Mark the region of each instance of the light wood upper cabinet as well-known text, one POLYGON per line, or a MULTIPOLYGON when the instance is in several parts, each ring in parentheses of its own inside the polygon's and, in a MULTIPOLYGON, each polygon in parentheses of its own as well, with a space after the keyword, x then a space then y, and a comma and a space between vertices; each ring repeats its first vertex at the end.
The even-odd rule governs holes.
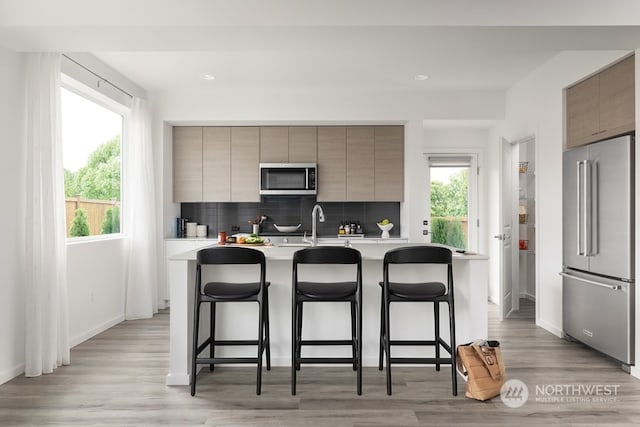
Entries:
POLYGON ((599 76, 593 76, 571 87, 566 90, 566 144, 567 148, 581 145, 589 141, 599 130, 599 76))
POLYGON ((212 201, 227 202, 231 201, 231 127, 203 127, 203 184, 202 197, 204 201, 212 201))
POLYGON ((318 127, 289 127, 289 162, 296 163, 317 163, 317 151, 318 127))
POLYGON ((379 126, 375 128, 374 144, 375 162, 374 201, 403 201, 404 191, 404 126, 379 126))
POLYGON ((635 58, 631 56, 584 80, 566 89, 565 98, 566 114, 565 118, 566 134, 565 144, 566 148, 571 148, 629 132, 635 130, 635 58))
POLYGON ((257 127, 231 127, 231 200, 235 202, 260 202, 259 187, 260 140, 260 129, 257 127))
POLYGON ((202 137, 203 129, 200 127, 173 127, 173 198, 174 202, 195 202, 202 201, 203 177, 202 170, 202 137))
POLYGON ((318 176, 317 178, 318 188, 317 201, 346 201, 346 127, 318 127, 318 148, 317 152, 318 160, 318 176))
POLYGON ((260 130, 260 163, 284 163, 289 162, 289 129, 286 127, 262 127, 260 130))
POLYGON ((374 127, 366 127, 354 126, 346 128, 346 200, 351 201, 370 201, 374 200, 374 127))
POLYGON ((323 126, 311 127, 174 127, 174 202, 259 202, 259 162, 318 163, 318 201, 402 201, 404 189, 404 128, 400 126, 323 126))
POLYGON ((600 73, 600 130, 608 136, 612 136, 635 130, 635 57, 631 56, 600 73))

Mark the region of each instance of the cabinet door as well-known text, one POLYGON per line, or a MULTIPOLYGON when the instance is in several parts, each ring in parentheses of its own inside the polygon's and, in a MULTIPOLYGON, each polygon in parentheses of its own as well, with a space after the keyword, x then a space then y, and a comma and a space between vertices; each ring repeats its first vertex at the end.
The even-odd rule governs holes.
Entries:
POLYGON ((265 163, 284 163, 289 162, 289 135, 287 127, 260 127, 260 162, 265 163))
POLYGON ((173 202, 197 202, 202 201, 202 127, 173 127, 173 202))
POLYGON ((367 127, 355 126, 346 128, 346 201, 374 201, 374 127, 367 127))
POLYGON ((374 185, 376 201, 403 201, 404 189, 404 126, 380 126, 375 128, 375 180, 374 185))
POLYGON ((318 127, 318 190, 317 201, 346 201, 346 127, 318 127))
POLYGON ((585 144, 594 140, 599 132, 599 76, 596 75, 566 89, 566 148, 569 148, 585 144))
POLYGON ((600 101, 600 136, 596 139, 602 139, 631 131, 635 129, 635 58, 632 56, 608 68, 600 73, 600 93, 599 97, 600 101))
POLYGON ((231 199, 231 173, 230 169, 231 149, 231 127, 203 127, 203 189, 202 193, 203 201, 208 202, 229 202, 231 199))
POLYGON ((260 144, 259 134, 260 132, 258 127, 233 127, 231 131, 231 200, 235 202, 260 202, 259 189, 259 176, 260 144))
POLYGON ((293 163, 317 163, 317 127, 289 127, 289 161, 293 163))

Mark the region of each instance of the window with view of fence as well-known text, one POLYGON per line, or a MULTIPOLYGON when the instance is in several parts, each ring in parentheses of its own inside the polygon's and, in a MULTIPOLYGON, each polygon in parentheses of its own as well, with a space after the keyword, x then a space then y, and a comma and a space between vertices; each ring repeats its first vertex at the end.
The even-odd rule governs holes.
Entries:
POLYGON ((74 198, 65 198, 66 216, 66 223, 67 237, 73 237, 71 231, 74 221, 77 216, 76 212, 80 209, 84 211, 89 233, 83 235, 95 235, 116 233, 119 232, 119 219, 117 221, 116 214, 119 218, 119 213, 120 202, 115 200, 111 201, 99 200, 90 200, 78 197, 74 198))

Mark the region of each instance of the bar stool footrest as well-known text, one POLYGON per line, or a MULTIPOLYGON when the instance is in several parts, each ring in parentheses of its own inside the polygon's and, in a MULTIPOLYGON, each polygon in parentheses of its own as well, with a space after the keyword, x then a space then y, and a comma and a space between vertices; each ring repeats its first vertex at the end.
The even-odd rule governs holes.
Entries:
POLYGON ((258 359, 255 357, 239 357, 235 358, 231 357, 217 358, 196 358, 196 364, 217 364, 248 363, 257 363, 258 359))
POLYGON ((354 364, 354 358, 327 358, 318 357, 314 358, 298 358, 299 363, 307 363, 328 364, 354 364))
POLYGON ((351 346, 356 344, 357 343, 352 340, 301 340, 303 341, 299 341, 299 345, 344 345, 351 346))
POLYGON ((397 358, 392 356, 391 361, 392 364, 448 364, 452 364, 452 358, 437 358, 433 357, 429 358, 421 358, 403 357, 397 358))

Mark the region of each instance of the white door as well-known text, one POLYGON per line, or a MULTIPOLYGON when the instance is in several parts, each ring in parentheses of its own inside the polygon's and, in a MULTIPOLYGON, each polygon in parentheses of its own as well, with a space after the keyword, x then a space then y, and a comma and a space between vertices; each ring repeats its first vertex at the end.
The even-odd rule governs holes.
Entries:
POLYGON ((508 317, 513 310, 517 309, 517 289, 514 289, 514 277, 517 277, 517 264, 513 262, 514 258, 513 252, 514 248, 512 243, 514 230, 514 203, 515 173, 516 173, 513 150, 513 146, 508 140, 502 139, 501 162, 501 174, 500 178, 501 188, 500 233, 494 236, 501 244, 501 251, 500 264, 501 268, 500 287, 500 311, 501 319, 508 317))

